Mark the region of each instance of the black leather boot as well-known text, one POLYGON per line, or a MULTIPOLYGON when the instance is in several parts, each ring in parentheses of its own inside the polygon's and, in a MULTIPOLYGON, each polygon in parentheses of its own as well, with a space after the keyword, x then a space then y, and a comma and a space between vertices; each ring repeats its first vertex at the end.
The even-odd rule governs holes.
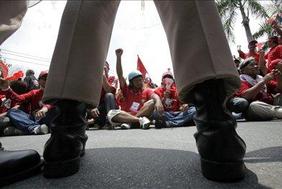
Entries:
POLYGON ((18 181, 31 176, 35 174, 40 172, 43 164, 43 162, 40 157, 40 156, 36 151, 32 150, 9 151, 5 151, 2 147, 1 142, 0 145, 0 187, 6 185, 10 184, 14 182, 18 181))
POLYGON ((209 80, 197 85, 192 92, 193 92, 194 99, 193 100, 197 110, 194 120, 196 124, 198 132, 194 135, 199 153, 201 158, 201 166, 203 175, 210 180, 226 182, 231 182, 239 180, 243 178, 245 173, 245 167, 243 159, 246 149, 245 143, 235 131, 236 121, 226 107, 226 102, 227 98, 223 80, 219 79, 220 80, 209 80))
POLYGON ((44 172, 44 176, 48 178, 56 178, 69 176, 78 172, 80 165, 80 157, 84 155, 85 151, 85 144, 88 138, 85 133, 86 127, 86 122, 85 118, 86 112, 86 104, 71 100, 59 100, 54 104, 55 106, 56 115, 52 121, 50 125, 51 135, 49 139, 45 145, 43 156, 45 160, 44 172))

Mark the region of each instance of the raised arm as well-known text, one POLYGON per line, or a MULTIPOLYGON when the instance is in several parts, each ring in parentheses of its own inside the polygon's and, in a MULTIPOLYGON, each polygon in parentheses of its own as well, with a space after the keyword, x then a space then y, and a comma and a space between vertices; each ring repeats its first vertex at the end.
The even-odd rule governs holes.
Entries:
POLYGON ((121 57, 123 53, 123 49, 120 48, 115 50, 117 59, 116 64, 116 70, 120 85, 121 89, 122 88, 126 85, 126 81, 124 77, 123 76, 123 71, 121 63, 121 57))
POLYGON ((242 97, 248 99, 246 100, 251 100, 255 98, 256 96, 261 90, 265 85, 266 84, 271 80, 275 78, 275 77, 279 75, 279 71, 277 70, 273 70, 273 71, 265 75, 261 81, 256 84, 252 87, 246 90, 242 95, 242 97))
POLYGON ((103 79, 102 86, 103 88, 106 93, 113 93, 114 95, 116 88, 115 90, 115 86, 114 88, 113 86, 109 84, 108 80, 105 74, 103 74, 103 79))

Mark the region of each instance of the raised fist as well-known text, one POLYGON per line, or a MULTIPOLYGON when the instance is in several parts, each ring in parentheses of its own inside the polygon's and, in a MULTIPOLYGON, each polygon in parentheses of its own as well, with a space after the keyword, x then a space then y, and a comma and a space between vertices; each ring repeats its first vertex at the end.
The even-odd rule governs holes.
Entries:
POLYGON ((119 48, 120 49, 116 49, 116 51, 115 51, 117 56, 121 56, 123 53, 123 49, 119 48))

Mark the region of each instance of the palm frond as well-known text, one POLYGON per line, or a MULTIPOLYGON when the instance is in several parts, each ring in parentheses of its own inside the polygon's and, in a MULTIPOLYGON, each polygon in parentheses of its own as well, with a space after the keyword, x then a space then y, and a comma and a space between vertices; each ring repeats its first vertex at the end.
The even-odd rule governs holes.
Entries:
POLYGON ((216 3, 218 11, 221 17, 222 16, 230 9, 230 0, 217 0, 216 3))
POLYGON ((270 36, 272 34, 273 30, 271 26, 269 24, 265 23, 263 24, 261 24, 259 30, 253 34, 253 38, 256 39, 265 35, 270 36))
POLYGON ((233 27, 236 21, 237 15, 238 15, 237 12, 236 13, 234 6, 230 11, 227 18, 226 16, 224 20, 223 19, 223 24, 224 30, 227 36, 227 38, 231 40, 232 41, 234 41, 233 27))
POLYGON ((221 17, 222 16, 223 16, 229 13, 231 9, 233 9, 237 7, 238 5, 238 1, 242 1, 240 0, 216 0, 216 3, 218 11, 221 17))
POLYGON ((247 0, 248 7, 252 14, 262 18, 269 18, 269 16, 266 11, 264 7, 256 0, 247 0))

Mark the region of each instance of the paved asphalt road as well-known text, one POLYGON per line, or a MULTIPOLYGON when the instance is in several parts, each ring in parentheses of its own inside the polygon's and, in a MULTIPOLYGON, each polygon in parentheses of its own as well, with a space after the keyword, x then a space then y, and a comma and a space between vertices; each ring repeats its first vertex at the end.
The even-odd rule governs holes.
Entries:
MULTIPOLYGON (((40 174, 20 182, 10 185, 4 188, 19 188, 23 189, 38 188, 111 188, 115 189, 138 188, 155 188, 157 189, 170 188, 182 189, 180 188, 202 189, 241 188, 239 189, 252 188, 273 188, 282 189, 282 121, 273 121, 271 122, 242 122, 238 123, 238 132, 247 144, 247 152, 245 158, 246 165, 248 169, 246 177, 243 181, 236 183, 219 183, 210 181, 204 178, 201 174, 199 160, 193 134, 197 129, 193 127, 178 128, 157 130, 153 128, 149 130, 93 130, 87 131, 89 138, 87 145, 86 155, 82 158, 81 165, 81 170, 76 175, 61 179, 46 179, 40 174)), ((41 155, 43 151, 43 146, 49 135, 42 136, 30 136, 2 137, 0 140, 5 148, 10 150, 31 148, 37 150, 41 155)))

